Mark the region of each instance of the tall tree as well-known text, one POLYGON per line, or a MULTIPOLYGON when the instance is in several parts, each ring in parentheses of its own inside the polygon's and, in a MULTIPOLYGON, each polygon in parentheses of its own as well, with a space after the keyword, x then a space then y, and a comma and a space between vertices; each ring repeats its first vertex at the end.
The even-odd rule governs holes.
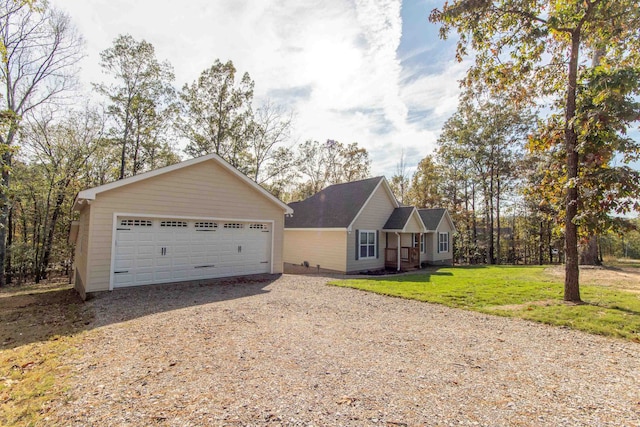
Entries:
POLYGON ((523 101, 533 93, 541 95, 562 95, 562 133, 565 149, 566 187, 564 228, 566 262, 564 300, 580 302, 578 258, 578 231, 576 221, 579 202, 579 174, 578 135, 575 125, 581 52, 586 50, 605 52, 616 59, 619 66, 634 64, 639 60, 640 42, 638 31, 640 24, 640 8, 636 0, 572 0, 568 1, 550 0, 542 1, 512 0, 456 0, 444 4, 442 10, 434 9, 430 16, 430 21, 441 23, 441 37, 446 37, 451 29, 456 29, 460 37, 457 50, 458 60, 466 55, 468 45, 476 52, 475 63, 468 75, 469 81, 483 81, 496 91, 506 92, 513 96, 513 101, 523 101))
POLYGON ((176 108, 174 102, 175 94, 172 84, 174 77, 173 70, 169 62, 158 62, 153 45, 143 40, 138 42, 130 35, 120 35, 113 41, 113 46, 100 53, 102 70, 112 79, 110 83, 93 84, 96 91, 108 99, 108 113, 114 122, 109 131, 120 149, 120 164, 118 180, 158 165, 154 162, 159 151, 171 157, 171 150, 168 143, 163 137, 170 127, 176 108))
MULTIPOLYGON (((584 73, 587 80, 578 89, 576 116, 573 123, 578 133, 579 181, 579 207, 575 221, 579 228, 582 245, 581 263, 599 263, 595 236, 612 231, 617 232, 622 224, 614 215, 628 215, 632 210, 639 211, 640 207, 636 196, 640 191, 640 172, 629 166, 629 162, 636 161, 640 156, 640 143, 627 135, 627 130, 632 123, 640 119, 640 104, 636 99, 640 92, 640 70, 626 68, 611 70, 605 64, 584 73)), ((565 155, 562 140, 561 118, 556 115, 549 118, 541 124, 538 132, 531 137, 529 145, 533 155, 543 156, 547 159, 538 179, 528 187, 528 195, 539 200, 562 218, 564 213, 558 208, 563 196, 561 190, 549 183, 560 182, 564 179, 561 160, 565 155)))
POLYGON ((446 122, 439 140, 441 151, 450 151, 449 156, 457 155, 467 158, 470 166, 473 170, 482 193, 482 200, 484 204, 485 234, 487 253, 487 261, 492 264, 500 261, 501 202, 509 184, 513 179, 514 152, 522 151, 528 126, 528 117, 517 110, 511 108, 499 99, 494 99, 480 93, 465 93, 454 116, 446 122))
POLYGON ((409 204, 421 208, 429 208, 440 207, 442 203, 441 190, 441 185, 442 171, 435 161, 434 156, 428 155, 420 161, 411 179, 411 184, 408 192, 409 204))
POLYGON ((195 157, 211 153, 217 154, 234 166, 246 172, 250 163, 246 155, 246 143, 251 121, 251 106, 254 84, 248 73, 244 73, 238 82, 236 82, 236 69, 231 61, 223 63, 217 60, 211 67, 203 71, 198 79, 191 84, 185 84, 180 93, 181 113, 178 128, 189 141, 185 150, 188 155, 195 157))
POLYGON ((8 194, 11 185, 10 176, 15 139, 22 117, 42 105, 53 101, 62 93, 72 88, 75 82, 75 66, 82 56, 82 40, 71 23, 67 15, 48 7, 46 3, 39 3, 34 8, 26 2, 10 0, 1 0, 0 5, 0 45, 3 49, 3 60, 0 66, 0 78, 3 88, 0 98, 4 105, 0 112, 0 135, 2 180, 0 191, 0 286, 5 285, 5 268, 7 220, 9 211, 8 194))

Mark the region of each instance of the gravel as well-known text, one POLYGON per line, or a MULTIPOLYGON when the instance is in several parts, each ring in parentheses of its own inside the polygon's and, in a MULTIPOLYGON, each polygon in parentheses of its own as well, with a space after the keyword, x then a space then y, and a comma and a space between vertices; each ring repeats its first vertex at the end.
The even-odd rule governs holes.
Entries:
POLYGON ((95 328, 86 334, 79 355, 69 362, 74 372, 68 401, 58 404, 48 415, 47 424, 71 426, 144 425, 181 426, 285 425, 290 426, 350 426, 371 425, 394 426, 434 425, 495 426, 640 426, 640 344, 514 319, 497 317, 326 285, 327 277, 284 275, 202 285, 194 284, 135 288, 102 294, 88 303, 96 314, 95 328))

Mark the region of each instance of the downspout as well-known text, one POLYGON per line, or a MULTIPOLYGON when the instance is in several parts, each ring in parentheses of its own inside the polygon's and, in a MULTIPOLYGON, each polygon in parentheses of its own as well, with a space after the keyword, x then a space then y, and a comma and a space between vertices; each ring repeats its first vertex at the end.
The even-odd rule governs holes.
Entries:
POLYGON ((401 249, 400 245, 401 245, 400 233, 396 232, 395 233, 397 237, 397 271, 401 271, 401 249))

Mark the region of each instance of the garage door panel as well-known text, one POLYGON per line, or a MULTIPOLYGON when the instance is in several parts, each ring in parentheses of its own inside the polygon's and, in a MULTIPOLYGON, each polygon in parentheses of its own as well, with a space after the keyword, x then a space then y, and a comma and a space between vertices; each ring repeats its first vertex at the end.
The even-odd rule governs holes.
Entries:
POLYGON ((157 250, 155 245, 154 244, 148 245, 142 244, 144 243, 140 243, 137 247, 137 253, 136 251, 137 256, 151 256, 155 254, 157 250))
POLYGON ((145 268, 136 271, 135 276, 136 281, 142 281, 148 283, 152 283, 154 279, 154 269, 150 268, 145 268))
POLYGON ((170 219, 126 218, 127 229, 119 229, 116 234, 116 250, 114 266, 114 286, 118 287, 186 280, 200 279, 269 272, 270 268, 271 235, 267 231, 270 226, 237 221, 190 221, 170 219), (116 270, 124 273, 115 274, 116 270))
POLYGON ((162 268, 166 268, 164 269, 170 268, 172 264, 172 259, 167 256, 162 256, 154 259, 154 263, 156 267, 157 268, 161 269, 162 268))
POLYGON ((136 252, 137 248, 136 250, 135 242, 132 242, 135 244, 125 245, 119 242, 118 248, 117 248, 120 254, 124 256, 133 256, 136 252))
POLYGON ((154 258, 148 257, 144 258, 137 258, 136 261, 136 268, 153 268, 155 264, 155 262, 154 258))
POLYGON ((133 274, 129 274, 117 273, 116 275, 115 273, 114 282, 115 280, 114 286, 129 286, 134 283, 133 282, 133 274))
POLYGON ((154 281, 159 283, 172 281, 172 276, 171 271, 166 270, 168 271, 156 271, 154 275, 154 281))
POLYGON ((183 257, 175 257, 174 256, 172 265, 174 269, 177 268, 191 265, 191 262, 190 257, 186 256, 183 257))
POLYGON ((134 258, 129 258, 131 259, 123 259, 117 260, 114 264, 115 271, 126 270, 130 269, 135 267, 134 258))

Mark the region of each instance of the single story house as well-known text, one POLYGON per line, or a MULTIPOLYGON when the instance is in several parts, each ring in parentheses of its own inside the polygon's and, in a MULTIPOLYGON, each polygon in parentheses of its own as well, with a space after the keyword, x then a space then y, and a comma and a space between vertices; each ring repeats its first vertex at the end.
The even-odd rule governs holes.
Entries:
POLYGON ((302 201, 289 204, 294 212, 285 216, 284 263, 295 265, 302 265, 345 273, 351 273, 388 268, 403 270, 418 268, 424 264, 453 264, 452 235, 456 229, 446 209, 418 209, 414 207, 400 206, 383 176, 358 181, 333 185, 302 201))
POLYGON ((69 238, 75 244, 74 281, 76 289, 85 298, 87 293, 124 287, 266 273, 277 274, 283 271, 283 237, 284 215, 293 210, 215 154, 211 154, 79 192, 74 203, 74 209, 79 211, 79 220, 73 224, 69 238))

